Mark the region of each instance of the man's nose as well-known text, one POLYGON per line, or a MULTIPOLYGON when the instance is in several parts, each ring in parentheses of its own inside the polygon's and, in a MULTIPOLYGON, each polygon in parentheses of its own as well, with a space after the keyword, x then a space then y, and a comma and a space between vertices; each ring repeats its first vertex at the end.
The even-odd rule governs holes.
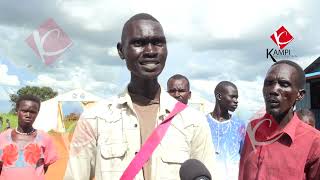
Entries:
POLYGON ((271 85, 270 88, 269 94, 272 95, 278 95, 279 93, 279 91, 280 87, 278 83, 275 83, 271 85))
POLYGON ((151 43, 147 43, 149 44, 146 44, 144 52, 144 56, 151 57, 153 57, 157 55, 156 48, 155 50, 156 47, 151 43))
POLYGON ((179 97, 180 95, 179 91, 174 91, 174 95, 175 97, 179 97))

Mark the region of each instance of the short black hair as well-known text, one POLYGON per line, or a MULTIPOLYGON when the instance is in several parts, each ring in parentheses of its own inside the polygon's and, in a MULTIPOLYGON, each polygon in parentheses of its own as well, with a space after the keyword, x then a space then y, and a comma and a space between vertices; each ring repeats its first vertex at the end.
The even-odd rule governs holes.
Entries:
POLYGON ((215 96, 216 95, 222 91, 227 87, 230 86, 235 88, 236 89, 237 89, 236 85, 233 83, 229 81, 223 81, 219 82, 214 91, 215 96))
POLYGON ((146 13, 139 13, 133 16, 128 20, 127 20, 126 24, 133 21, 138 20, 151 20, 156 22, 160 22, 158 20, 151 15, 146 13))
POLYGON ((41 103, 40 98, 37 97, 37 96, 29 94, 25 94, 27 95, 23 95, 19 96, 19 97, 16 102, 16 110, 18 110, 19 106, 22 101, 31 101, 35 102, 39 105, 39 109, 37 110, 40 110, 40 107, 41 103))
POLYGON ((298 86, 300 89, 304 89, 304 86, 306 82, 305 73, 303 69, 296 63, 292 61, 288 60, 281 60, 279 61, 278 61, 271 66, 272 67, 279 64, 286 64, 292 67, 297 71, 298 79, 298 86))
POLYGON ((190 84, 188 78, 180 74, 176 74, 172 76, 168 79, 167 83, 167 87, 168 87, 169 81, 174 80, 178 80, 185 79, 187 82, 187 86, 190 91, 190 84))
POLYGON ((151 15, 146 13, 141 13, 137 14, 133 16, 128 20, 126 22, 123 27, 122 32, 121 39, 122 43, 124 41, 124 37, 125 33, 124 33, 127 28, 128 25, 132 22, 138 20, 149 20, 154 21, 158 23, 159 23, 159 21, 151 15))

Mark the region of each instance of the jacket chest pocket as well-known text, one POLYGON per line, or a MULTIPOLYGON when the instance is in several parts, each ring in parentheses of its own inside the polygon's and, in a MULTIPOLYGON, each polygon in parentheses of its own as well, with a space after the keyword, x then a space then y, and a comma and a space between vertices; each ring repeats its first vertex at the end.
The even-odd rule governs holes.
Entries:
POLYGON ((172 147, 168 146, 170 147, 163 147, 167 149, 163 151, 162 150, 161 157, 161 165, 160 163, 161 169, 162 171, 160 175, 160 179, 167 179, 174 180, 179 179, 179 171, 182 163, 189 159, 190 157, 190 155, 188 149, 182 148, 172 147))
POLYGON ((126 154, 128 150, 128 144, 123 142, 119 142, 121 143, 106 144, 102 144, 100 147, 100 158, 99 158, 101 161, 101 171, 104 172, 123 172, 126 167, 125 158, 126 160, 126 154))
POLYGON ((122 126, 122 120, 117 118, 115 119, 117 120, 108 120, 104 121, 103 126, 99 126, 101 127, 99 133, 98 141, 98 145, 101 152, 97 154, 100 161, 101 167, 101 171, 104 172, 116 172, 123 171, 125 167, 123 167, 125 163, 124 162, 128 148, 128 144, 126 140, 122 126))

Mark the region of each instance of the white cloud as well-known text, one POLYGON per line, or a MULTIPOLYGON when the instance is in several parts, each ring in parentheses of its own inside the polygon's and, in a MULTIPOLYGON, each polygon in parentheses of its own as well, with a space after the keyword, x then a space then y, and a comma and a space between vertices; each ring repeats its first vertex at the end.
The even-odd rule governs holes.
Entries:
POLYGON ((54 78, 53 78, 46 74, 40 74, 42 75, 38 75, 36 79, 32 81, 27 81, 26 84, 32 86, 47 86, 53 88, 53 89, 58 91, 58 92, 65 89, 70 89, 72 86, 72 82, 70 81, 58 81, 54 78))
POLYGON ((307 68, 308 66, 320 56, 320 52, 319 54, 308 56, 296 57, 298 58, 293 59, 293 61, 300 65, 303 69, 307 68))
POLYGON ((245 35, 257 29, 257 25, 261 25, 272 18, 284 16, 288 13, 296 11, 300 8, 301 1, 296 0, 294 1, 288 0, 282 1, 272 0, 267 3, 261 3, 260 1, 252 0, 244 0, 238 1, 228 0, 222 1, 217 0, 213 1, 208 1, 207 8, 205 12, 208 12, 208 14, 204 20, 207 23, 201 23, 204 25, 204 29, 208 29, 210 33, 211 37, 218 38, 225 38, 227 39, 240 38, 241 35, 245 35))
POLYGON ((47 86, 52 88, 60 93, 64 93, 71 90, 77 89, 79 88, 100 96, 101 97, 108 97, 112 92, 120 90, 117 88, 119 88, 117 84, 110 82, 108 83, 100 81, 95 81, 92 77, 88 71, 84 71, 84 69, 77 67, 75 67, 75 71, 72 71, 68 73, 66 71, 64 75, 65 76, 65 80, 59 80, 55 79, 53 75, 45 74, 38 75, 36 79, 32 81, 27 81, 26 83, 27 85, 36 86, 47 86))
MULTIPOLYGON (((265 4, 255 0, 244 0, 240 1, 228 0, 223 1, 219 0, 211 0, 189 1, 178 0, 174 1, 165 0, 155 6, 154 1, 144 0, 103 1, 98 0, 90 1, 69 0, 61 3, 61 8, 65 14, 80 22, 87 29, 102 31, 107 31, 115 28, 121 30, 121 26, 127 18, 136 13, 144 12, 149 13, 156 17, 164 25, 166 34, 176 39, 184 40, 186 38, 193 41, 208 41, 214 39, 232 39, 240 37, 254 31, 261 25, 267 21, 276 18, 288 16, 294 12, 298 13, 304 11, 301 0, 286 0, 282 1, 272 0, 265 4)), ((300 20, 296 23, 301 24, 303 20, 300 20)))
POLYGON ((119 55, 118 56, 118 51, 116 47, 111 47, 109 48, 108 49, 108 54, 109 56, 118 57, 119 55))
POLYGON ((7 85, 9 84, 4 85, 0 83, 0 101, 7 101, 7 103, 10 99, 10 94, 15 94, 19 87, 20 86, 15 86, 7 85))
POLYGON ((8 73, 8 69, 7 65, 3 64, 0 64, 0 83, 1 85, 18 86, 20 85, 20 82, 17 76, 15 75, 9 75, 8 73))
POLYGON ((62 11, 74 19, 81 22, 81 23, 87 30, 104 31, 110 30, 120 23, 119 18, 124 16, 124 15, 129 13, 128 9, 120 8, 126 4, 126 3, 119 1, 106 1, 96 0, 90 1, 80 0, 67 0, 69 1, 64 1, 59 4, 62 11))
POLYGON ((9 98, 10 100, 9 95, 4 89, 0 88, 0 101, 3 100, 9 100, 9 98))

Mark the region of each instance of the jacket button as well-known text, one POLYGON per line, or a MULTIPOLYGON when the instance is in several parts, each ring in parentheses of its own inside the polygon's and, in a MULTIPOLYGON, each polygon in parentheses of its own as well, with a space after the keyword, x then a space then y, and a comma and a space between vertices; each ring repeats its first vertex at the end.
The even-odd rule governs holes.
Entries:
POLYGON ((138 125, 136 124, 134 124, 134 127, 138 127, 138 125))

